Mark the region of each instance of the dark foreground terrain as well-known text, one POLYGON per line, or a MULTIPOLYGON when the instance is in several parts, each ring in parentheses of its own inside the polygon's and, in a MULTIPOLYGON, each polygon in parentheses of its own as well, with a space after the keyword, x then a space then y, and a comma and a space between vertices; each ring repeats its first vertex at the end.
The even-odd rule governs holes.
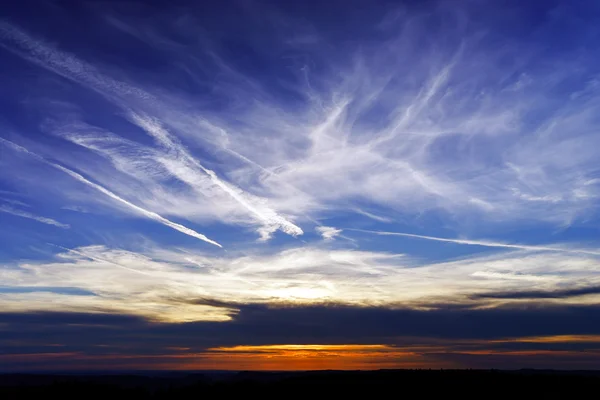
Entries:
POLYGON ((376 399, 383 398, 428 398, 432 395, 445 395, 455 394, 488 398, 506 397, 515 398, 598 398, 600 387, 600 371, 549 371, 531 370, 509 371, 485 370, 381 370, 374 371, 262 372, 203 372, 193 373, 171 372, 141 372, 94 374, 0 374, 0 399, 43 399, 47 398, 68 399, 172 399, 215 398, 219 396, 238 395, 251 397, 269 395, 285 398, 295 398, 300 395, 315 397, 357 396, 376 399))

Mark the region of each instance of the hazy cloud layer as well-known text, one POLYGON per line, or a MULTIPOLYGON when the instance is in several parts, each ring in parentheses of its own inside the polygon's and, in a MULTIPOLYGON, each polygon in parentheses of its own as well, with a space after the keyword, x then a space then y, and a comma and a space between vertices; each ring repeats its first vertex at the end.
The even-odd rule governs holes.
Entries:
POLYGON ((490 256, 480 256, 432 264, 423 264, 405 255, 355 250, 326 250, 315 247, 298 247, 270 254, 259 253, 240 256, 215 256, 190 250, 167 250, 155 247, 146 248, 142 253, 107 248, 103 246, 87 246, 58 253, 54 261, 41 263, 23 262, 2 268, 0 275, 5 286, 26 289, 22 291, 4 293, 0 301, 5 311, 23 312, 42 311, 103 312, 133 314, 164 321, 229 320, 237 303, 314 303, 349 304, 364 306, 406 306, 435 309, 442 304, 456 304, 466 307, 489 307, 536 298, 532 293, 558 293, 537 298, 562 300, 569 304, 595 304, 598 300, 598 291, 588 289, 600 284, 597 272, 600 265, 597 257, 528 251, 522 251, 490 256), (89 295, 70 294, 67 288, 76 288, 89 295), (212 299, 216 304, 201 299, 212 299))

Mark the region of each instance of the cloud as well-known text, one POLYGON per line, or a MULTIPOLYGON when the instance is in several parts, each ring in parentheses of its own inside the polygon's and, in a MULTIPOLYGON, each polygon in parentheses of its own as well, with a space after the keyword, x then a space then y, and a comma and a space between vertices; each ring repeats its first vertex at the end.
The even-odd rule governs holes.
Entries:
POLYGON ((542 290, 532 291, 504 292, 488 293, 489 294, 482 293, 472 296, 481 299, 487 298, 504 299, 555 299, 589 295, 593 295, 600 294, 600 286, 585 286, 580 288, 564 289, 541 291, 542 290))
POLYGON ((365 230, 361 229, 345 228, 347 230, 385 236, 397 236, 452 243, 457 244, 478 246, 500 248, 518 249, 536 251, 550 251, 557 252, 576 253, 594 255, 599 256, 600 252, 591 250, 581 249, 555 247, 539 245, 525 245, 504 243, 500 242, 486 241, 462 239, 452 239, 421 235, 398 232, 377 231, 365 230))
POLYGON ((83 213, 90 213, 90 211, 85 207, 74 205, 69 205, 61 207, 61 209, 66 210, 83 213))
POLYGON ((330 241, 335 239, 335 237, 339 235, 342 231, 343 230, 332 227, 324 226, 323 226, 319 226, 314 229, 323 237, 324 241, 330 241))
POLYGON ((392 222, 393 220, 392 218, 384 217, 377 215, 371 213, 358 208, 356 208, 352 210, 352 211, 365 216, 379 222, 388 223, 392 222))
POLYGON ((22 207, 26 207, 30 208, 32 206, 22 201, 16 200, 17 199, 12 199, 2 198, 0 201, 11 204, 17 206, 22 207))
MULTIPOLYGON (((173 139, 170 134, 155 121, 137 114, 131 112, 130 116, 132 120, 160 142, 169 152, 174 153, 176 161, 182 164, 177 168, 170 167, 167 163, 166 168, 181 180, 193 186, 197 179, 194 174, 195 169, 200 170, 209 177, 210 181, 230 196, 252 214, 257 217, 264 226, 261 230, 270 232, 276 229, 280 229, 284 232, 292 236, 303 235, 302 229, 287 220, 265 205, 263 200, 249 195, 238 188, 234 187, 220 179, 214 171, 206 168, 190 155, 188 151, 173 139)), ((266 235, 262 235, 264 240, 266 235)))
MULTIPOLYGON (((227 34, 216 35, 214 40, 187 41, 200 36, 202 16, 191 11, 183 20, 159 15, 154 22, 120 15, 110 7, 100 13, 111 23, 97 27, 127 38, 134 37, 147 53, 171 60, 169 74, 157 74, 150 66, 138 80, 124 65, 92 64, 47 43, 10 24, 2 23, 2 42, 5 49, 96 92, 123 111, 126 119, 158 138, 162 146, 145 159, 193 188, 187 192, 169 190, 165 183, 155 181, 142 200, 176 215, 216 220, 231 224, 254 225, 264 240, 277 229, 292 235, 301 235, 301 222, 341 210, 356 210, 360 204, 387 216, 412 215, 441 210, 455 217, 455 224, 481 219, 492 225, 515 221, 544 221, 561 227, 595 214, 600 187, 595 179, 597 158, 591 149, 598 146, 594 117, 599 100, 593 84, 594 64, 567 51, 559 56, 545 53, 534 37, 524 36, 499 50, 489 32, 508 17, 488 14, 483 18, 471 18, 475 10, 465 6, 454 10, 441 5, 430 15, 415 10, 398 14, 398 24, 380 28, 387 15, 372 16, 378 39, 337 44, 322 25, 308 27, 287 15, 285 28, 269 19, 260 23, 261 28, 278 33, 261 38, 259 47, 251 33, 258 20, 248 20, 238 28, 248 33, 248 45, 272 71, 263 75, 247 69, 226 50, 227 34), (449 24, 430 30, 432 18, 444 14, 449 24), (546 69, 542 60, 554 60, 561 68, 546 69), (308 35, 319 40, 300 41, 292 39, 308 35), (571 88, 562 96, 555 95, 565 87, 571 88), (215 188, 227 196, 217 196, 215 188), (528 116, 541 116, 533 122, 528 116)), ((137 176, 114 174, 112 183, 126 188, 134 177, 142 187, 148 176, 138 169, 137 176)), ((120 153, 121 162, 142 163, 131 154, 120 153)), ((540 31, 552 34, 557 27, 541 21, 540 31)), ((361 37, 368 38, 375 33, 366 28, 361 37)), ((91 177, 100 178, 100 172, 86 171, 91 177)), ((234 18, 226 12, 221 18, 234 18)))
MULTIPOLYGON (((240 370, 240 352, 246 353, 256 364, 265 352, 276 358, 281 350, 301 349, 305 345, 308 357, 315 355, 315 347, 322 347, 322 353, 340 351, 344 345, 353 345, 355 351, 372 351, 377 349, 389 353, 397 363, 396 368, 417 363, 422 367, 440 368, 439 354, 449 358, 472 358, 469 362, 457 364, 464 368, 486 363, 487 368, 518 368, 536 363, 548 366, 567 365, 585 365, 598 356, 599 311, 597 306, 531 307, 504 307, 496 309, 455 309, 450 307, 432 311, 365 307, 329 306, 296 306, 276 307, 257 304, 239 305, 239 312, 229 321, 209 321, 169 324, 150 322, 135 317, 109 314, 69 313, 0 313, 4 342, 18 341, 19 347, 8 347, 2 356, 3 366, 36 366, 41 369, 71 366, 125 368, 142 365, 170 369, 184 363, 189 370, 223 366, 240 370), (223 357, 213 358, 214 352, 225 353, 223 357), (45 335, 36 335, 43 327, 45 335), (54 357, 43 355, 54 352, 54 357)), ((376 368, 386 361, 378 359, 374 361, 376 368)))
MULTIPOLYGON (((162 163, 167 170, 186 183, 198 190, 204 185, 198 185, 199 180, 195 170, 201 171, 216 186, 225 192, 261 222, 264 226, 259 230, 263 239, 269 237, 263 232, 271 232, 276 229, 280 229, 284 232, 293 236, 303 235, 302 229, 285 218, 269 207, 264 200, 248 194, 219 178, 215 172, 205 167, 193 157, 189 153, 182 145, 165 130, 157 120, 129 111, 129 119, 156 139, 167 151, 172 157, 161 157, 158 161, 162 163)), ((3 23, 0 27, 3 31, 5 37, 12 40, 25 49, 27 58, 47 68, 96 91, 123 109, 128 110, 124 103, 123 95, 126 99, 132 96, 136 100, 156 100, 146 92, 133 87, 126 83, 114 80, 101 74, 93 67, 71 55, 59 51, 30 36, 16 27, 3 23)))
POLYGON ((66 168, 55 164, 51 164, 55 167, 71 176, 75 179, 97 190, 115 200, 122 203, 145 216, 173 229, 192 237, 196 238, 219 247, 223 247, 220 244, 197 232, 180 224, 171 221, 161 216, 156 213, 142 208, 133 204, 122 198, 105 188, 88 180, 79 174, 66 168))
POLYGON ((11 214, 17 216, 30 219, 46 224, 51 225, 65 229, 71 228, 68 224, 61 223, 53 219, 45 217, 38 216, 29 212, 13 208, 6 205, 0 205, 0 212, 11 214))
POLYGON ((180 224, 171 221, 154 212, 147 210, 132 203, 124 199, 107 189, 97 184, 90 181, 79 174, 65 167, 48 161, 36 154, 28 150, 5 139, 0 138, 1 142, 18 151, 23 152, 46 164, 51 166, 67 174, 78 181, 87 185, 134 210, 148 218, 156 221, 162 224, 187 235, 217 246, 222 247, 220 244, 197 232, 180 224))
POLYGON ((22 262, 0 268, 0 277, 5 287, 56 288, 53 292, 30 290, 4 293, 0 300, 3 310, 17 312, 52 311, 71 311, 122 312, 162 321, 229 320, 241 304, 326 304, 434 309, 450 304, 463 307, 494 307, 543 299, 553 304, 595 304, 597 292, 578 292, 582 288, 599 286, 600 280, 593 272, 598 268, 598 257, 522 251, 484 256, 473 256, 458 260, 426 264, 404 255, 383 252, 337 249, 331 250, 309 246, 276 251, 263 250, 242 254, 226 254, 218 256, 193 249, 169 249, 147 244, 137 251, 110 248, 106 246, 83 246, 72 249, 62 248, 53 261, 22 262), (95 296, 76 296, 59 288, 76 288, 95 296), (535 291, 565 295, 532 297, 535 291))
POLYGON ((105 91, 144 98, 150 98, 150 95, 123 82, 102 76, 94 67, 65 52, 54 49, 42 40, 33 37, 16 26, 3 19, 0 23, 0 37, 2 41, 0 45, 6 49, 14 52, 30 61, 69 79, 74 79, 98 91, 105 91))

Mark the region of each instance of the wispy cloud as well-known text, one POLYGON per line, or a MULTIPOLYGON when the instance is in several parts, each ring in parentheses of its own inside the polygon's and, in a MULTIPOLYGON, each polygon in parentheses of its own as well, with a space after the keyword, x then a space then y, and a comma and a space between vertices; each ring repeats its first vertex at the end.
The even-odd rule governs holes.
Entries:
POLYGON ((165 165, 170 171, 183 181, 193 186, 197 179, 195 176, 195 170, 199 170, 208 176, 211 182, 230 196, 253 215, 256 216, 263 225, 262 232, 271 232, 277 229, 281 229, 284 232, 293 236, 302 235, 303 233, 302 229, 287 220, 268 207, 263 200, 250 195, 220 179, 214 171, 206 168, 199 162, 161 126, 158 122, 135 113, 130 113, 130 116, 133 121, 161 143, 166 148, 169 153, 174 153, 175 160, 182 164, 180 168, 170 168, 169 164, 165 165))
POLYGON ((112 91, 114 94, 129 95, 144 98, 152 98, 149 94, 141 90, 132 87, 124 82, 103 76, 92 66, 67 53, 56 50, 38 38, 34 38, 18 27, 4 20, 0 20, 0 46, 15 52, 28 60, 69 79, 73 79, 105 95, 112 91))
POLYGON ((73 205, 67 205, 62 207, 61 208, 61 209, 66 210, 78 212, 83 213, 89 213, 90 211, 86 208, 81 206, 73 205))
POLYGON ((51 166, 67 174, 78 181, 97 190, 107 196, 123 204, 148 218, 153 220, 187 235, 217 246, 222 247, 220 244, 210 239, 204 235, 182 225, 169 220, 152 211, 147 210, 132 203, 126 200, 109 190, 87 179, 81 175, 65 167, 51 162, 21 146, 15 144, 5 139, 0 138, 0 143, 3 143, 18 151, 23 152, 46 164, 51 166))
POLYGON ((86 246, 64 250, 53 261, 23 262, 0 269, 0 277, 5 287, 28 287, 27 291, 5 293, 0 298, 0 304, 5 311, 32 311, 37 310, 118 312, 167 321, 228 320, 236 304, 258 303, 273 304, 344 304, 391 307, 399 305, 406 308, 435 308, 437 304, 460 304, 466 307, 493 307, 508 302, 547 301, 556 304, 594 304, 600 279, 595 272, 600 264, 596 256, 522 250, 490 256, 473 256, 453 261, 425 264, 404 255, 372 251, 346 250, 328 250, 312 246, 298 247, 281 251, 218 256, 191 249, 166 249, 149 244, 135 251, 110 248, 105 246, 86 246), (94 296, 79 296, 61 288, 76 288, 94 296), (531 293, 556 293, 560 295, 533 298, 531 293), (56 289, 35 291, 35 287, 56 289))
POLYGON ((0 201, 6 203, 21 207, 25 207, 29 208, 32 206, 22 201, 14 199, 2 198, 0 198, 0 201))
POLYGON ((0 204, 0 212, 6 213, 21 217, 30 219, 46 224, 56 226, 65 229, 71 228, 68 224, 61 223, 53 219, 36 215, 30 212, 25 211, 13 208, 6 205, 0 204))
POLYGON ((427 240, 466 245, 489 247, 497 248, 518 249, 534 251, 546 251, 585 254, 600 256, 600 251, 589 250, 585 249, 569 248, 558 247, 539 245, 531 245, 513 244, 500 242, 462 239, 453 239, 430 236, 396 232, 378 231, 349 228, 345 228, 346 230, 366 233, 384 236, 397 236, 427 240))
POLYGON ((333 240, 337 236, 341 234, 342 230, 333 227, 323 226, 319 226, 315 228, 318 233, 322 236, 325 241, 329 241, 333 240))
POLYGON ((376 221, 386 223, 392 222, 393 220, 394 219, 374 214, 366 211, 359 208, 355 208, 351 210, 355 212, 358 214, 363 215, 376 221))
MULTIPOLYGON (((213 102, 225 105, 219 110, 209 107, 205 98, 182 86, 159 87, 163 77, 156 78, 157 86, 139 85, 113 78, 108 68, 100 69, 7 23, 1 24, 3 46, 28 60, 95 91, 125 112, 127 119, 158 140, 160 149, 151 155, 152 161, 192 188, 187 197, 169 195, 169 190, 156 190, 144 200, 192 218, 204 213, 226 223, 258 224, 257 230, 265 240, 277 229, 294 236, 302 234, 301 223, 341 209, 357 210, 361 203, 388 216, 400 213, 416 214, 439 208, 468 220, 473 214, 491 224, 501 221, 538 220, 563 226, 595 212, 593 205, 600 195, 599 181, 595 180, 598 159, 591 150, 599 145, 597 135, 588 134, 595 124, 593 116, 600 100, 592 83, 595 71, 579 58, 561 57, 562 69, 542 69, 530 55, 543 50, 525 40, 501 51, 487 43, 485 34, 465 38, 459 23, 469 9, 449 11, 449 24, 444 31, 428 30, 428 15, 407 15, 401 29, 385 28, 385 38, 368 46, 345 47, 337 52, 325 36, 311 42, 294 42, 299 33, 292 31, 273 36, 268 47, 284 52, 300 46, 320 68, 294 64, 297 75, 284 83, 261 76, 250 76, 219 51, 219 44, 206 41, 191 47, 177 43, 155 24, 151 26, 137 19, 134 24, 110 15, 108 29, 114 29, 116 20, 121 33, 141 38, 149 51, 163 51, 167 46, 177 71, 209 91, 213 102), (575 79, 572 96, 555 97, 555 89, 575 79), (184 143, 195 145, 210 153, 212 168, 184 143), (282 89, 301 99, 294 104, 273 94, 282 89), (189 204, 202 193, 201 203, 195 209, 180 206, 182 202, 189 204), (425 35, 439 40, 431 40, 422 46, 414 46, 425 35), (540 115, 539 120, 531 122, 528 115, 540 115), (217 196, 215 188, 231 199, 217 196), (207 74, 220 79, 201 79, 207 74)), ((194 16, 175 26, 181 37, 194 36, 194 16)), ((125 177, 115 174, 114 185, 128 186, 125 177)), ((135 157, 120 154, 123 162, 136 163, 135 157)), ((376 214, 356 211, 382 223, 376 214)), ((114 67, 121 78, 128 73, 114 67)), ((311 30, 311 37, 319 37, 318 30, 311 30)))
POLYGON ((131 203, 105 188, 88 180, 79 174, 66 168, 56 164, 51 164, 56 168, 57 168, 73 177, 75 179, 95 189, 115 200, 124 204, 145 216, 173 229, 211 244, 222 247, 220 244, 197 232, 180 224, 171 221, 154 212, 145 209, 131 203))
POLYGON ((303 235, 302 229, 270 208, 265 200, 249 194, 218 177, 215 172, 205 167, 188 152, 185 147, 164 128, 158 120, 128 110, 127 99, 137 101, 149 100, 153 103, 158 102, 153 96, 124 82, 117 81, 100 73, 92 66, 71 55, 57 50, 39 40, 33 38, 16 27, 3 22, 0 26, 5 36, 13 41, 24 50, 27 58, 47 68, 98 92, 128 112, 130 120, 143 129, 157 140, 168 152, 158 160, 173 174, 197 190, 201 190, 204 185, 198 185, 197 170, 202 173, 216 186, 222 190, 256 218, 263 225, 259 230, 263 239, 268 239, 271 233, 278 229, 293 236, 303 235))

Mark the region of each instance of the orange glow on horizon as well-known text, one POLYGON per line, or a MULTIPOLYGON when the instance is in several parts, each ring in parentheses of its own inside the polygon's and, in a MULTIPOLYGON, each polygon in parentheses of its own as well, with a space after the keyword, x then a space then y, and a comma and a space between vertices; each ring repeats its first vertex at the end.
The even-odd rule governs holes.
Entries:
POLYGON ((280 344, 276 345, 240 345, 228 347, 219 347, 207 349, 211 351, 238 352, 266 352, 289 351, 355 351, 378 350, 394 350, 393 346, 379 344, 371 345, 358 345, 354 344, 348 345, 326 345, 304 344, 280 344))
POLYGON ((519 338, 498 340, 490 341, 490 343, 506 343, 510 342, 529 343, 600 343, 600 335, 555 335, 551 336, 541 336, 523 337, 519 338))
POLYGON ((425 368, 427 363, 420 355, 408 349, 403 349, 388 345, 378 344, 363 345, 355 344, 341 345, 319 344, 279 344, 277 345, 241 345, 208 349, 200 361, 203 365, 207 363, 215 364, 225 369, 266 370, 322 370, 327 369, 346 370, 392 368, 425 368))
POLYGON ((155 354, 86 354, 82 352, 51 352, 24 354, 0 354, 0 361, 16 362, 24 368, 51 365, 51 369, 67 369, 74 366, 85 369, 104 369, 213 370, 295 371, 308 370, 365 370, 421 368, 469 368, 469 363, 452 355, 511 358, 516 363, 531 362, 540 356, 566 360, 578 359, 582 362, 600 358, 600 349, 593 345, 585 351, 575 351, 571 349, 499 349, 495 344, 512 343, 600 343, 600 335, 556 335, 552 336, 538 336, 493 340, 439 340, 433 345, 422 344, 398 346, 383 344, 294 344, 238 345, 215 347, 196 352, 184 347, 165 347, 163 352, 155 354))

